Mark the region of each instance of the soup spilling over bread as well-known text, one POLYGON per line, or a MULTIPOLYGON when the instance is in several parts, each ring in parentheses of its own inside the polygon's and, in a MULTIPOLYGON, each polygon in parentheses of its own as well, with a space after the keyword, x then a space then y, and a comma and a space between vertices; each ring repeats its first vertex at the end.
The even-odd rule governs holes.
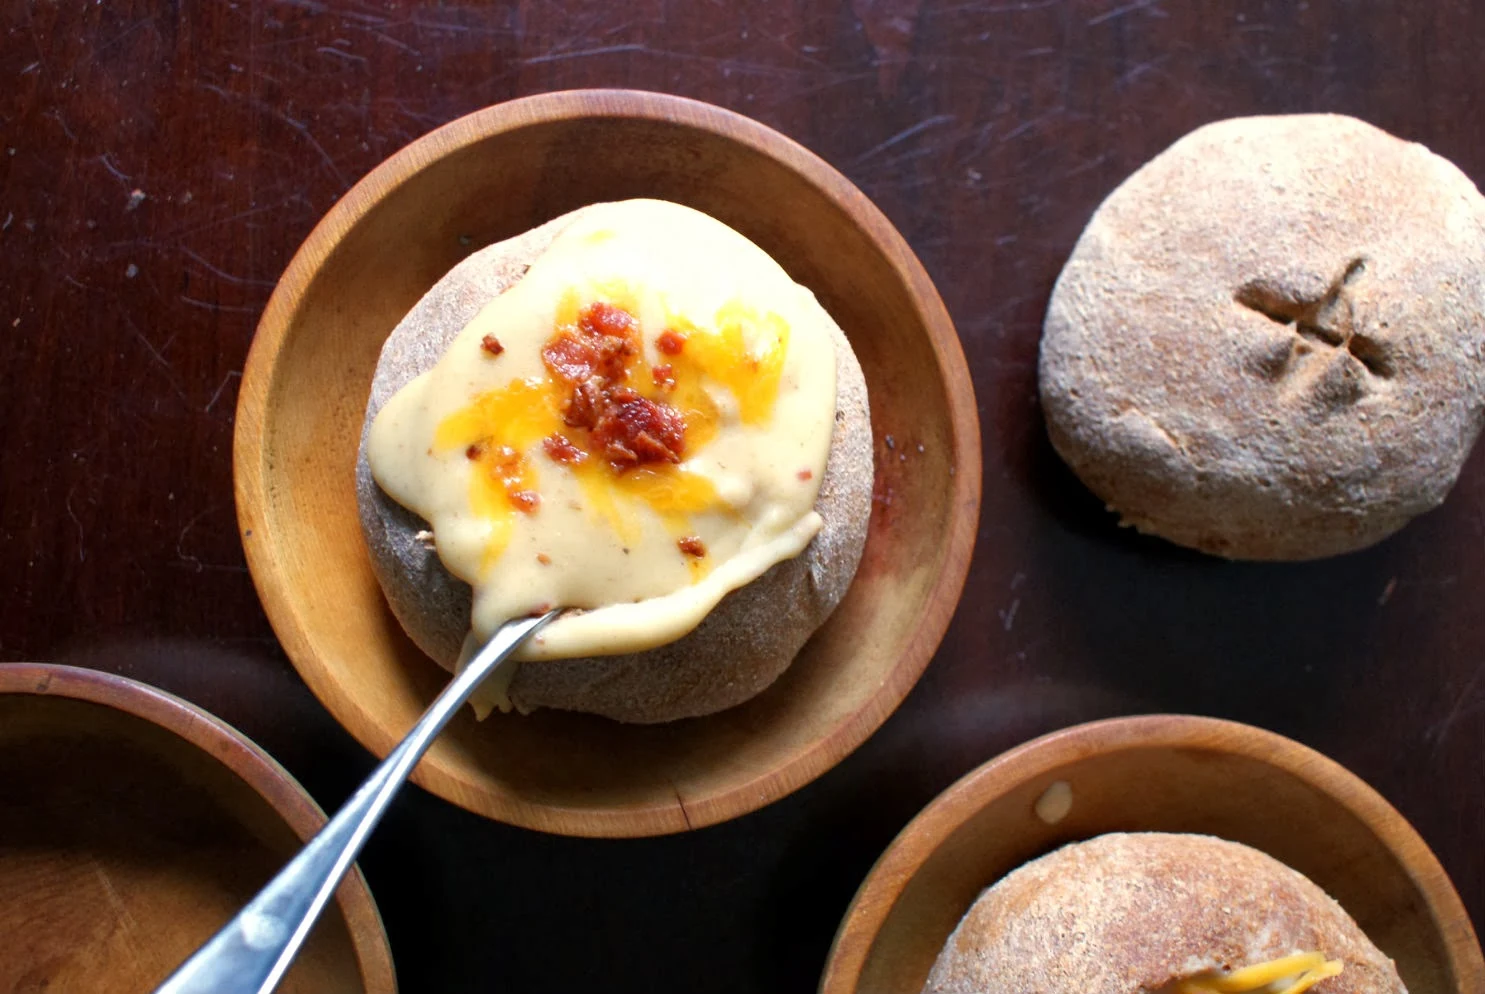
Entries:
POLYGON ((524 650, 528 661, 639 652, 675 640, 693 629, 722 597, 803 550, 823 525, 815 507, 835 426, 836 360, 829 318, 814 298, 755 244, 705 214, 675 204, 639 200, 594 207, 561 232, 514 285, 488 302, 452 341, 437 363, 400 389, 378 413, 370 429, 368 453, 374 480, 392 498, 427 521, 442 566, 474 588, 469 643, 483 642, 503 621, 556 606, 572 608, 524 650))

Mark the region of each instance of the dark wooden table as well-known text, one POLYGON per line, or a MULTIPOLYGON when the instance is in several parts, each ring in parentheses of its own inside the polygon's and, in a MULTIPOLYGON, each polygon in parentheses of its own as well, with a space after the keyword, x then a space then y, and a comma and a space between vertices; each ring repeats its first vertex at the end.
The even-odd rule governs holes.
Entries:
POLYGON ((984 436, 984 513, 963 606, 929 671, 898 713, 857 753, 811 786, 755 815, 686 836, 614 843, 550 837, 487 822, 413 788, 401 798, 361 861, 386 920, 404 991, 803 990, 813 987, 838 919, 876 854, 929 798, 981 761, 1036 734, 1097 716, 1169 710, 1217 714, 1272 728, 1329 753, 1372 783, 1414 823, 1452 875, 1479 929, 1485 921, 1485 460, 1477 453, 1447 504, 1374 550, 1308 565, 1229 565, 1121 532, 1059 463, 1045 439, 1034 388, 1037 335, 1053 280, 1093 208, 1126 175, 1194 126, 1226 116, 1325 109, 1354 114, 1442 153, 1474 178, 1485 177, 1479 61, 1485 6, 1324 1, 1212 5, 1144 0, 681 2, 448 2, 12 3, 0 15, 0 248, 0 660, 51 659, 124 673, 187 696, 235 724, 281 759, 327 808, 340 803, 372 763, 299 682, 259 608, 236 534, 230 474, 236 388, 255 323, 279 273, 316 221, 355 180, 412 138, 463 113, 522 94, 580 86, 622 86, 678 92, 742 111, 804 142, 861 186, 900 227, 935 279, 958 325, 977 387, 984 436))

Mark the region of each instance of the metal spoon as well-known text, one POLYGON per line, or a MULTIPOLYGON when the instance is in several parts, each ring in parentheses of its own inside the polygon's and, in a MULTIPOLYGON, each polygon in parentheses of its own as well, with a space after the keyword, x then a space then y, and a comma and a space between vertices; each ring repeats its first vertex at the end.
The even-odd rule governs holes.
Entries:
POLYGON ((560 613, 554 610, 539 617, 515 620, 503 625, 434 701, 421 718, 336 815, 246 907, 156 989, 155 994, 269 994, 282 979, 318 917, 400 787, 434 739, 479 684, 529 638, 560 613))

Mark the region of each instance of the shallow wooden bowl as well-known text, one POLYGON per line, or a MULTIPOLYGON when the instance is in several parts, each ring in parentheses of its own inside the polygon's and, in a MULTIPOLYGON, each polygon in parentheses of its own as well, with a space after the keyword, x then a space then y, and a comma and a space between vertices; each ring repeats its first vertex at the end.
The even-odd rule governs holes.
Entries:
POLYGON ((1464 907, 1434 855, 1403 817, 1363 781, 1333 761, 1294 741, 1250 726, 1201 717, 1158 715, 1093 722, 1046 736, 1001 755, 958 781, 911 822, 879 859, 852 902, 836 937, 820 986, 821 994, 911 994, 920 990, 951 931, 982 890, 1024 862, 1067 843, 1112 831, 1199 832, 1252 845, 1303 873, 1339 901, 1380 949, 1393 958, 1410 994, 1476 994, 1485 989, 1485 964, 1464 907), (1035 812, 1037 800, 1058 780, 1071 786, 1072 805, 1063 819, 1051 824, 1035 812))
MULTIPOLYGON (((122 677, 60 665, 0 664, 0 991, 64 991, 70 994, 149 992, 246 903, 325 821, 324 815, 288 773, 231 727, 176 697, 122 677)), ((397 984, 381 919, 358 870, 341 887, 279 991, 394 993, 397 984)))
POLYGON ((401 317, 440 276, 467 254, 588 203, 643 196, 673 200, 708 212, 753 239, 818 296, 850 337, 869 383, 878 470, 868 546, 850 594, 775 686, 746 705, 708 717, 648 728, 553 711, 475 721, 467 711, 445 732, 413 777, 428 790, 481 815, 546 831, 593 836, 648 836, 712 824, 761 807, 817 777, 863 741, 901 701, 935 651, 957 602, 973 546, 980 493, 979 437, 971 383, 955 331, 934 287, 900 235, 862 194, 824 162, 783 136, 736 114, 686 99, 632 91, 573 91, 517 100, 464 117, 414 142, 366 176, 319 224, 291 263, 266 308, 245 370, 236 427, 235 474, 239 517, 248 563, 274 629, 304 680, 339 721, 371 751, 385 756, 448 678, 399 631, 372 574, 357 517, 352 477, 358 436, 379 348, 401 317))

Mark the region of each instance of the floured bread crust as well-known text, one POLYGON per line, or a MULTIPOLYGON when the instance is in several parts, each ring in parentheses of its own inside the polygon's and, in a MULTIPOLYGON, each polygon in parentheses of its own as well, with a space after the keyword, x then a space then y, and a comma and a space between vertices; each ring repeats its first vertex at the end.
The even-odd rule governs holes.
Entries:
MULTIPOLYGON (((507 694, 521 710, 547 707, 589 712, 628 722, 655 723, 716 712, 745 701, 772 684, 843 597, 853 577, 865 544, 873 479, 871 431, 864 376, 843 334, 832 322, 837 368, 836 427, 816 506, 825 525, 800 556, 776 564, 755 581, 726 595, 695 630, 675 642, 642 653, 525 663, 519 668, 507 694)), ((447 669, 453 667, 469 627, 471 587, 445 570, 424 534, 428 524, 384 494, 372 478, 367 455, 368 429, 379 410, 403 385, 435 364, 451 340, 486 303, 517 281, 557 235, 589 207, 473 254, 445 275, 396 327, 384 345, 374 377, 358 455, 356 485, 361 520, 375 572, 395 616, 418 646, 447 669)))
POLYGON ((1485 201, 1468 178, 1443 158, 1355 119, 1333 114, 1231 119, 1199 128, 1136 172, 1104 201, 1080 238, 1054 289, 1045 323, 1038 375, 1052 444, 1085 484, 1130 525, 1185 546, 1230 558, 1296 560, 1339 554, 1375 543, 1445 499, 1473 445, 1485 411, 1485 201))
POLYGON ((930 974, 924 994, 1065 994, 1147 994, 1161 990, 1173 981, 1209 970, 1231 970, 1301 952, 1318 951, 1345 964, 1342 972, 1313 986, 1313 994, 1407 994, 1391 960, 1373 945, 1341 907, 1305 877, 1256 849, 1204 835, 1116 832, 1065 847, 1021 867, 983 893, 952 934, 930 974))

